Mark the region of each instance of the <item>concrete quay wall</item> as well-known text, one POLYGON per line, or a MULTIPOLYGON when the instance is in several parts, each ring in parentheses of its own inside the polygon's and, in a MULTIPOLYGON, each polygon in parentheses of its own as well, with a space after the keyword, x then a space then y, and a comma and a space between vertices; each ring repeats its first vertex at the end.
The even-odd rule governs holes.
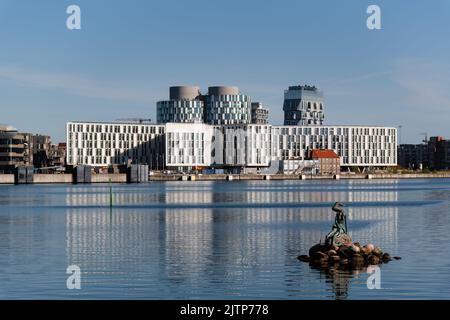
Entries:
MULTIPOLYGON (((445 172, 443 173, 417 174, 352 174, 330 175, 319 175, 315 176, 307 175, 291 175, 275 174, 271 175, 253 174, 214 174, 212 175, 204 174, 192 175, 194 174, 158 175, 151 175, 149 178, 150 181, 239 181, 262 180, 329 180, 368 179, 425 179, 450 178, 450 173, 445 172)), ((69 184, 73 183, 73 178, 71 174, 34 174, 34 184, 69 184)), ((90 177, 92 183, 126 183, 127 181, 126 174, 94 174, 90 177)), ((0 174, 0 184, 14 184, 14 174, 0 174)))

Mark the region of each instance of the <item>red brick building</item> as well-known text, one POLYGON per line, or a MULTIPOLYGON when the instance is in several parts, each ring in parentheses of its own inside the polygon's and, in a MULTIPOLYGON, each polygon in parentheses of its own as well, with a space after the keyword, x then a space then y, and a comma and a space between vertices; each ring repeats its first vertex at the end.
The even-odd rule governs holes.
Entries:
POLYGON ((335 175, 340 173, 340 158, 335 151, 327 149, 314 149, 311 153, 311 160, 319 160, 319 174, 331 174, 335 175))

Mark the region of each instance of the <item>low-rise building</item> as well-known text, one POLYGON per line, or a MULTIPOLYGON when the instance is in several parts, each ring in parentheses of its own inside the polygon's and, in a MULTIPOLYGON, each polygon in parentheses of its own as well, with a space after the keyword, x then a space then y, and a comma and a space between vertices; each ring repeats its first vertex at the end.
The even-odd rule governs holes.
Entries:
POLYGON ((0 172, 7 173, 12 173, 16 167, 23 166, 29 166, 33 164, 33 152, 32 154, 33 143, 30 134, 20 133, 13 127, 5 125, 0 125, 0 172))
POLYGON ((315 175, 319 173, 319 167, 320 165, 318 160, 283 160, 279 162, 280 164, 280 173, 287 175, 315 175))
POLYGON ((403 144, 398 147, 399 159, 399 165, 404 168, 418 170, 422 169, 439 170, 446 170, 450 169, 450 140, 438 136, 436 137, 431 137, 428 141, 426 140, 421 144, 403 144))
POLYGON ((33 142, 33 163, 34 167, 39 168, 47 167, 52 165, 50 159, 50 153, 52 149, 52 144, 50 136, 37 134, 35 135, 30 135, 33 142))
POLYGON ((97 122, 69 122, 66 127, 67 135, 67 165, 75 166, 78 165, 88 165, 96 167, 107 167, 112 165, 129 164, 130 162, 136 164, 148 164, 151 170, 162 170, 165 166, 165 125, 137 123, 97 122))
POLYGON ((424 168, 424 165, 428 165, 428 144, 403 144, 398 146, 398 165, 404 168, 416 170, 424 168))
POLYGON ((322 174, 336 175, 340 173, 340 158, 333 150, 323 149, 314 149, 311 153, 311 159, 317 161, 318 165, 319 173, 322 174))
POLYGON ((397 133, 396 128, 386 127, 340 126, 279 126, 248 124, 244 125, 211 125, 200 123, 168 123, 164 125, 119 123, 68 122, 67 127, 67 164, 72 165, 80 164, 104 167, 115 164, 147 164, 154 170, 166 168, 184 171, 198 170, 200 168, 210 168, 223 169, 233 172, 239 172, 243 169, 250 168, 255 171, 272 166, 272 162, 287 160, 308 160, 313 149, 331 149, 338 155, 340 167, 379 168, 397 165, 397 150, 396 145, 397 133))

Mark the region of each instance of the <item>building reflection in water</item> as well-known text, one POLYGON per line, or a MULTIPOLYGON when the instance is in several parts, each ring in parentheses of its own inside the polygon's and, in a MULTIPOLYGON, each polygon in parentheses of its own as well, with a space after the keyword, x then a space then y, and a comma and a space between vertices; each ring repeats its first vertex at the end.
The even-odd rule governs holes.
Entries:
POLYGON ((300 263, 296 258, 299 254, 307 253, 310 246, 320 241, 329 230, 334 220, 334 215, 328 205, 335 201, 357 204, 346 208, 351 236, 356 241, 363 243, 372 242, 390 251, 395 251, 397 244, 398 207, 386 202, 398 202, 397 190, 366 184, 346 184, 338 188, 320 189, 319 185, 310 191, 306 185, 301 189, 286 185, 274 185, 267 187, 256 184, 224 184, 222 189, 211 183, 184 188, 174 188, 172 184, 159 184, 155 190, 150 187, 134 187, 133 192, 124 187, 115 189, 115 202, 118 206, 111 214, 107 206, 109 199, 107 187, 95 194, 90 187, 67 190, 67 248, 68 264, 77 264, 82 268, 91 284, 98 283, 114 285, 118 280, 136 287, 160 283, 167 285, 167 289, 161 289, 161 294, 179 292, 195 295, 207 286, 212 294, 219 287, 235 297, 253 290, 256 296, 259 289, 272 286, 281 274, 286 294, 294 296, 302 291, 305 279, 313 277, 325 281, 336 298, 345 298, 354 274, 344 273, 325 273, 300 263), (175 204, 191 204, 186 209, 174 209, 166 206, 175 204), (281 203, 291 203, 299 206, 276 207, 281 203), (257 204, 266 203, 268 207, 253 207, 257 204), (202 208, 195 208, 194 204, 203 204, 202 208), (229 202, 231 206, 216 206, 229 202), (242 204, 234 209, 233 204, 242 204))

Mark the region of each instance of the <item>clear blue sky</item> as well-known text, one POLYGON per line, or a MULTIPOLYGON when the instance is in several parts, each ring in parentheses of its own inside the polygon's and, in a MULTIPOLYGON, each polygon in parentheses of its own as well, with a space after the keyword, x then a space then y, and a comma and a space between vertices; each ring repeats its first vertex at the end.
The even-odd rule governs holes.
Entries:
POLYGON ((326 97, 326 124, 369 124, 403 126, 402 142, 419 142, 421 132, 450 137, 450 0, 420 1, 381 0, 313 1, 179 0, 159 1, 141 0, 119 1, 93 0, 50 1, 0 0, 0 123, 9 123, 22 131, 50 134, 55 142, 65 141, 65 123, 70 120, 104 121, 133 117, 155 117, 155 101, 168 97, 168 87, 172 85, 199 85, 205 90, 208 85, 237 85, 245 93, 269 106, 272 124, 282 124, 283 90, 292 84, 315 84, 324 90, 326 97), (382 30, 372 32, 366 28, 366 9, 369 4, 378 4, 382 10, 382 30), (80 5, 82 12, 82 31, 66 30, 66 7, 71 4, 80 5))

